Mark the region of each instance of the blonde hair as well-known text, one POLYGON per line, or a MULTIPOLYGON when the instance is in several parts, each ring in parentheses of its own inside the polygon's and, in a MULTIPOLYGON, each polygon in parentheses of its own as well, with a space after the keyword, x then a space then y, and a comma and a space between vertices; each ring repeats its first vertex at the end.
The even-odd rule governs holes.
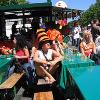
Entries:
POLYGON ((89 37, 89 41, 92 42, 93 42, 93 40, 91 32, 87 30, 86 29, 83 33, 83 40, 87 41, 86 40, 86 36, 88 35, 89 37))

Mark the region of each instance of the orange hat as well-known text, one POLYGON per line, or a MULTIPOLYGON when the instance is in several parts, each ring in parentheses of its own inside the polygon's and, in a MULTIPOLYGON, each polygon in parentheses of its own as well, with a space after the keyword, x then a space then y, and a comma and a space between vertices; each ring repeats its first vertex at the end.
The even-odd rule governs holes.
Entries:
POLYGON ((39 42, 39 48, 42 48, 43 44, 48 43, 52 44, 52 42, 49 38, 45 32, 40 30, 39 32, 38 30, 37 38, 39 42))
POLYGON ((45 32, 40 32, 42 33, 38 33, 37 38, 39 41, 43 38, 49 38, 45 32))
POLYGON ((39 29, 37 29, 36 34, 43 32, 45 32, 45 29, 41 28, 39 29))
POLYGON ((47 36, 46 32, 45 34, 45 29, 41 28, 39 30, 38 28, 36 33, 38 41, 39 39, 40 38, 44 36, 47 36))

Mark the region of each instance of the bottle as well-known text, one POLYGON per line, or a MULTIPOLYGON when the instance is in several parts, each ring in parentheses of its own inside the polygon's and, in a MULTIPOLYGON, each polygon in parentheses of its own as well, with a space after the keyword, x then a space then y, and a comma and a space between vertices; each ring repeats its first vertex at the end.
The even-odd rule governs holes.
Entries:
POLYGON ((14 47, 13 49, 13 55, 17 54, 16 53, 16 49, 14 47))
POLYGON ((68 51, 68 55, 69 61, 72 61, 73 59, 73 52, 71 48, 69 46, 68 51))

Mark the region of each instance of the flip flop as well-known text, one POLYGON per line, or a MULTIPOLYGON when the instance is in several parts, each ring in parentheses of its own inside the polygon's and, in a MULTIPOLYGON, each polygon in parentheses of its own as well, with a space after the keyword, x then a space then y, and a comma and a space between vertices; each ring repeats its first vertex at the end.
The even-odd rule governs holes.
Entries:
POLYGON ((44 79, 48 84, 50 79, 48 77, 44 77, 44 79))

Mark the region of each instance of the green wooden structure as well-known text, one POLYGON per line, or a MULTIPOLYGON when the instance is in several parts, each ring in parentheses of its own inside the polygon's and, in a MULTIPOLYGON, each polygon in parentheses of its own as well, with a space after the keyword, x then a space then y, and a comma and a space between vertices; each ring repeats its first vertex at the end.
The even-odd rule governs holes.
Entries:
POLYGON ((2 55, 1 57, 0 55, 0 84, 5 81, 8 77, 7 74, 8 74, 8 70, 10 66, 10 64, 13 58, 14 57, 10 55, 6 57, 6 55, 2 55))
MULTIPOLYGON (((63 16, 64 13, 66 15, 66 19, 68 17, 67 14, 68 13, 70 12, 71 14, 74 9, 65 8, 61 8, 53 6, 52 7, 52 3, 51 0, 47 0, 47 2, 45 3, 40 3, 26 4, 14 5, 0 6, 0 21, 2 24, 0 25, 1 29, 0 27, 0 33, 1 35, 5 35, 5 26, 4 28, 5 24, 5 20, 8 19, 14 19, 23 18, 23 23, 24 21, 23 26, 25 23, 26 18, 41 17, 46 16, 44 17, 48 17, 48 20, 52 20, 52 18, 54 19, 53 17, 63 16), (26 15, 27 14, 24 13, 31 13, 26 15), (19 14, 21 13, 21 15, 17 15, 19 14)), ((81 10, 77 10, 80 12, 81 12, 81 10)))

